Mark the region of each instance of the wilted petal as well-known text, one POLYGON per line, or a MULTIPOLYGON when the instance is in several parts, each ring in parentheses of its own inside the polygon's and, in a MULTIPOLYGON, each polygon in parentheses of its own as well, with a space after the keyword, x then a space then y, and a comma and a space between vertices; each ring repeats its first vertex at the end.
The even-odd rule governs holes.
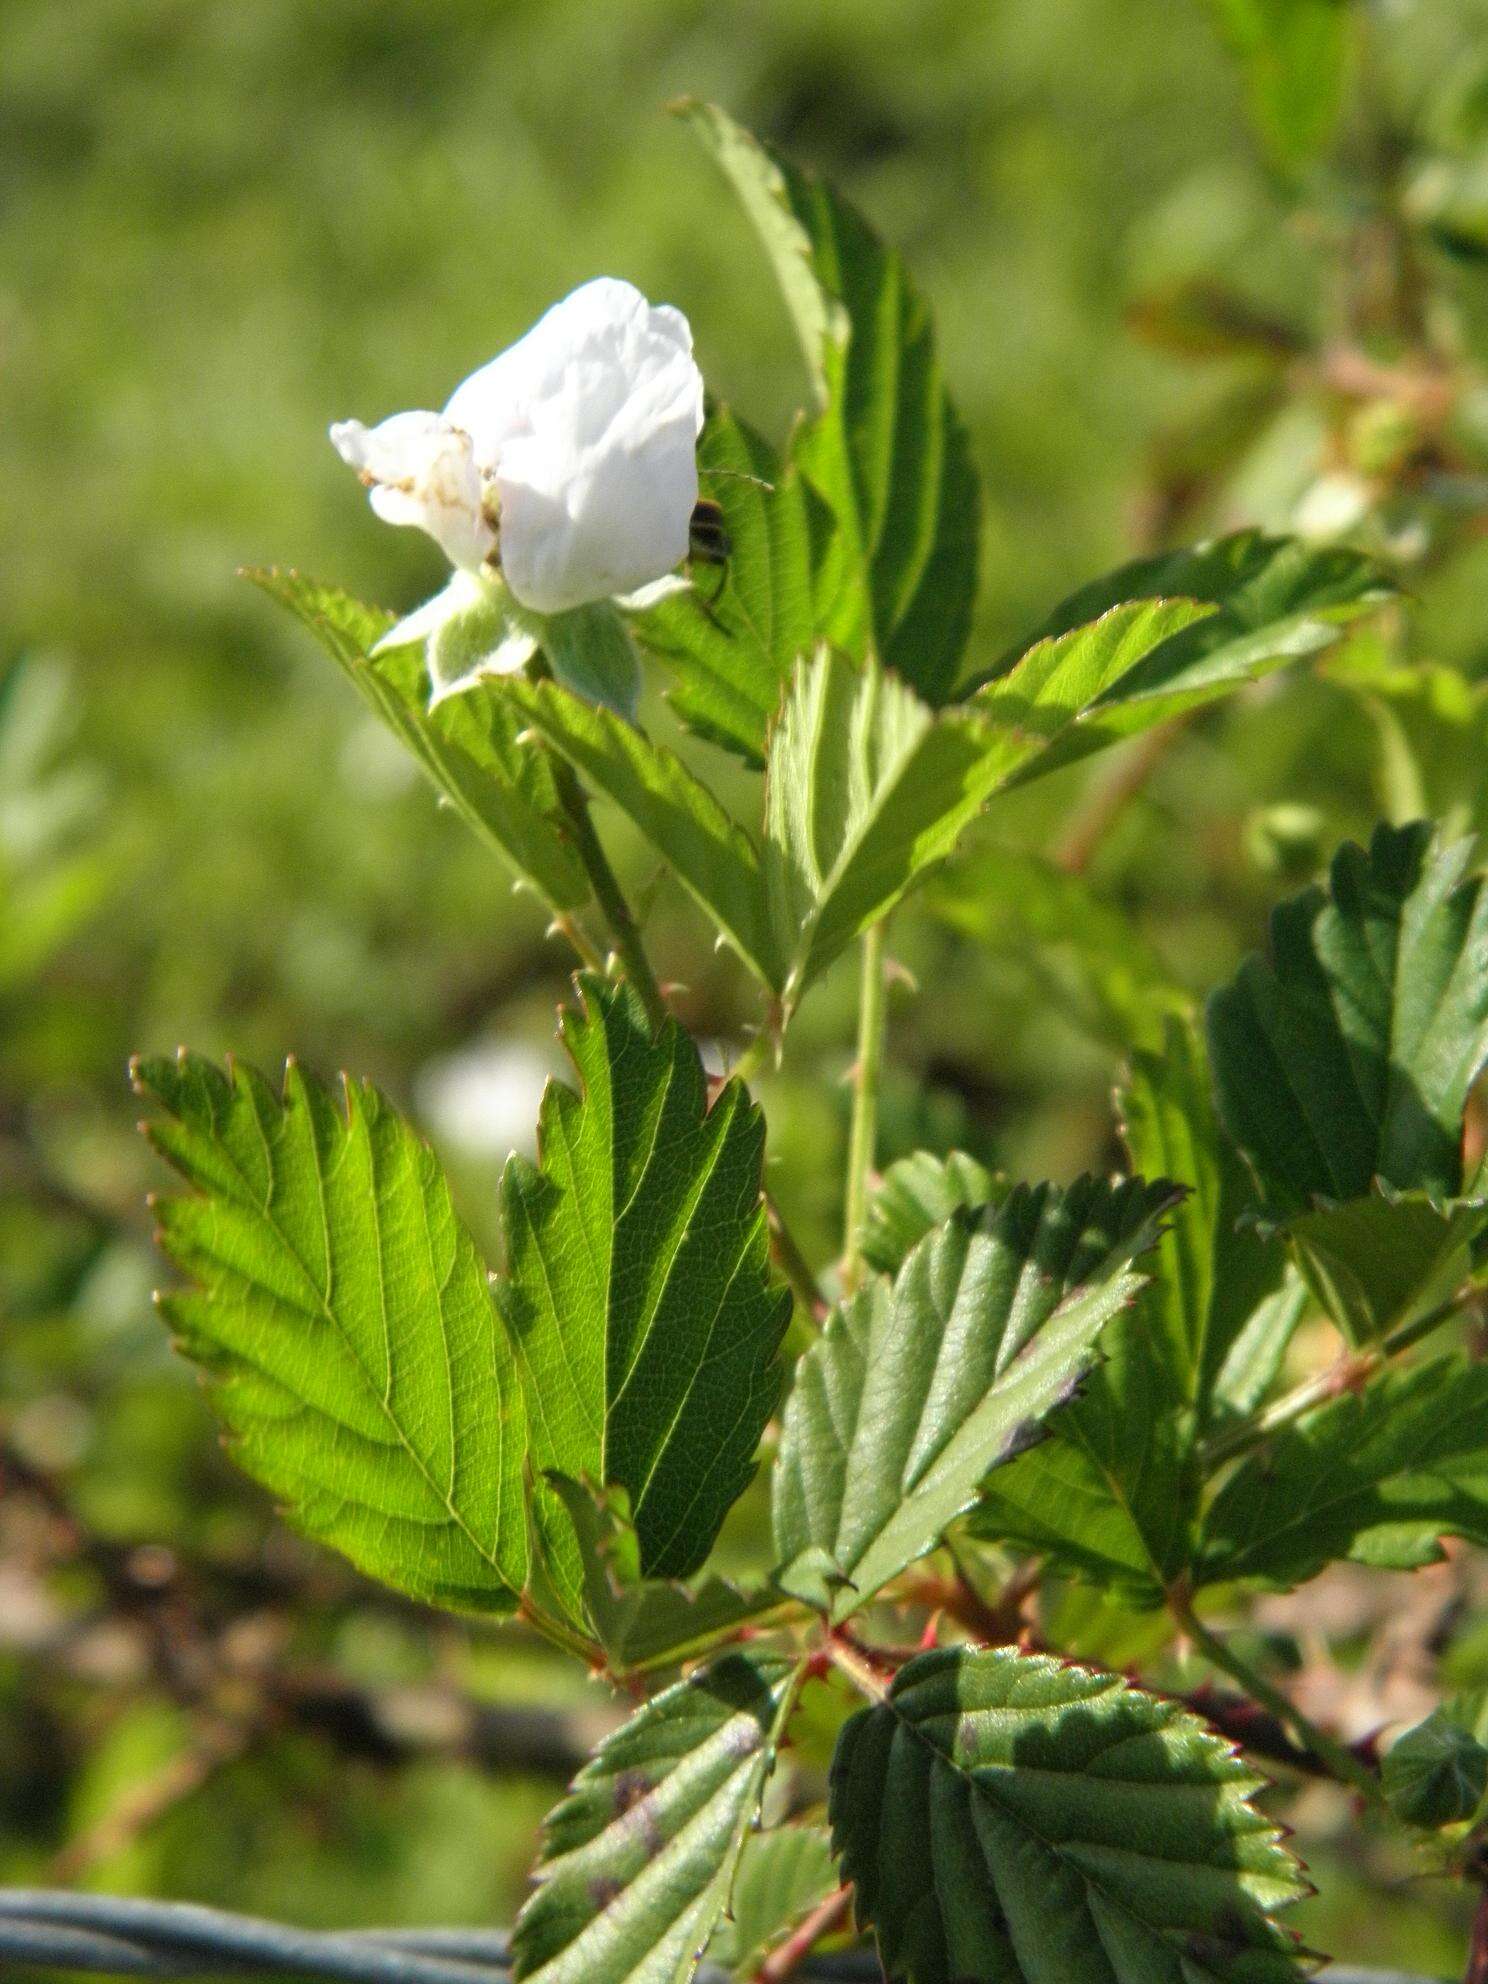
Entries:
POLYGON ((387 523, 421 528, 437 541, 455 566, 475 572, 495 546, 495 535, 482 513, 482 488, 470 437, 432 412, 415 411, 394 415, 370 429, 356 421, 337 423, 329 430, 333 446, 368 486, 373 511, 387 523))

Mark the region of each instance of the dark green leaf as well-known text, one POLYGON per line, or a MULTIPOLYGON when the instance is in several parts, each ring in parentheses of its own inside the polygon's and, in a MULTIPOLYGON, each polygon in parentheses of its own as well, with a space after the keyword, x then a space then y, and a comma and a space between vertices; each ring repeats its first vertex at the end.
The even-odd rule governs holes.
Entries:
POLYGON ((496 1295, 516 1348, 530 1405, 532 1461, 539 1471, 624 1488, 630 1497, 646 1576, 685 1576, 705 1559, 724 1514, 748 1481, 760 1435, 776 1404, 781 1378, 777 1355, 790 1312, 790 1295, 770 1282, 760 1184, 764 1122, 740 1083, 728 1082, 708 1106, 706 1078, 694 1045, 673 1021, 654 1039, 636 995, 586 976, 580 980, 582 1006, 563 1012, 562 1033, 580 1078, 582 1094, 551 1084, 539 1120, 539 1166, 514 1156, 500 1187, 508 1263, 496 1295))
POLYGON ((1381 1771, 1384 1792, 1394 1814, 1409 1824, 1432 1828, 1461 1823, 1471 1818, 1488 1792, 1488 1752, 1467 1729, 1460 1727, 1440 1708, 1401 1735, 1384 1755, 1381 1771))
POLYGON ((982 499, 966 433, 946 393, 929 313, 894 253, 884 247, 857 211, 826 185, 781 159, 711 105, 688 103, 681 111, 733 186, 767 250, 801 340, 819 411, 797 437, 792 458, 824 498, 838 525, 828 566, 818 577, 818 630, 859 658, 873 652, 933 702, 943 701, 954 686, 966 642, 976 586, 982 499))
POLYGON ((919 1656, 899 1671, 884 1702, 861 1711, 842 1731, 832 1769, 829 1813, 845 1876, 855 1883, 859 1917, 874 1927, 887 1977, 900 1984, 1283 1984, 1301 1976, 1291 1940, 1270 1917, 1308 1891, 1275 1826, 1249 1802, 1262 1783, 1225 1742, 1178 1704, 1142 1693, 1122 1680, 1009 1649, 953 1648, 919 1656))
POLYGON ((1377 828, 1368 851, 1348 842, 1334 858, 1327 889, 1315 887, 1280 905, 1271 916, 1271 961, 1254 954, 1210 1003, 1209 1034, 1219 1105, 1230 1134, 1253 1162, 1271 1208, 1283 1215, 1307 1210, 1315 1201, 1363 1198, 1375 1184, 1451 1199, 1462 1186, 1461 1127, 1467 1093, 1488 1052, 1488 903, 1480 876, 1470 876, 1471 843, 1435 844, 1429 823, 1377 828))
POLYGON ((1206 1582, 1253 1580, 1281 1590, 1306 1582, 1333 1561, 1345 1559, 1387 1568, 1414 1568, 1440 1558, 1439 1538, 1458 1535, 1480 1544, 1488 1542, 1488 1369, 1449 1356, 1418 1367, 1382 1372, 1359 1393, 1329 1402, 1278 1435, 1244 1461, 1219 1492, 1204 1521, 1199 1576, 1206 1582))
POLYGON ((779 1584, 842 1620, 937 1543, 954 1520, 973 1505, 986 1474, 1042 1437, 1049 1412, 1069 1399, 1094 1360, 1099 1332, 1143 1284, 1129 1263, 1153 1243, 1176 1190, 1165 1182, 1086 1180, 1065 1189, 1017 1187, 1002 1206, 956 1215, 915 1246, 893 1283, 876 1279, 836 1311, 800 1363, 783 1421, 771 1495, 779 1584))
POLYGON ((871 1268, 894 1275, 912 1248, 934 1227, 944 1224, 957 1209, 975 1209, 1004 1200, 1009 1189, 1007 1181, 964 1152, 954 1151, 943 1157, 922 1150, 890 1165, 870 1200, 860 1240, 861 1255, 871 1268))
POLYGON ((550 762, 543 753, 517 742, 521 724, 514 712, 495 695, 478 690, 448 698, 431 713, 427 707, 429 688, 422 647, 409 644, 375 655, 371 652, 393 623, 393 616, 293 573, 263 570, 246 575, 298 617, 336 660, 366 702, 404 744, 454 810, 507 861, 548 907, 559 914, 581 906, 589 899, 588 881, 559 824, 561 814, 550 762))
POLYGON ((135 1087, 163 1113, 147 1127, 151 1141, 195 1190, 157 1203, 162 1244, 193 1286, 163 1296, 161 1306, 184 1351, 205 1370, 240 1463, 280 1497, 301 1529, 343 1551, 361 1570, 421 1599, 469 1611, 507 1611, 524 1585, 527 1562, 522 1466, 525 1417, 516 1373, 474 1245, 455 1215, 434 1156, 370 1086, 346 1086, 343 1115, 323 1089, 290 1066, 282 1101, 253 1070, 184 1056, 135 1063, 135 1087))
POLYGON ((738 1858, 753 1821, 795 1691, 798 1671, 779 1655, 729 1653, 654 1698, 602 1745, 548 1821, 536 1892, 519 1917, 513 1940, 514 1976, 546 1984, 684 1984, 726 1906, 738 1858))

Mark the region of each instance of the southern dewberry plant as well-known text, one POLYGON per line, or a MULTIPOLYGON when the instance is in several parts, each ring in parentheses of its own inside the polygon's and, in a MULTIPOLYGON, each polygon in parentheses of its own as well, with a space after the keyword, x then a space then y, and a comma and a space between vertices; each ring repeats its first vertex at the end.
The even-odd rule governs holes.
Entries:
POLYGON ((1213 993, 1205 1026, 1175 1006, 1161 1048, 1131 1052, 1117 1105, 1131 1175, 1017 1183, 961 1152, 925 1150, 876 1174, 890 916, 1004 795, 1318 653, 1391 597, 1387 576, 1361 555, 1247 532, 1129 565, 1080 589, 1000 661, 968 660, 979 529, 979 486, 922 298, 855 210, 708 106, 682 109, 758 230, 802 340, 812 400, 782 453, 703 391, 685 318, 616 281, 587 284, 433 411, 332 430, 383 519, 429 530, 455 569, 438 598, 401 620, 290 573, 253 575, 305 622, 451 805, 546 908, 581 967, 561 1027, 573 1074, 545 1094, 536 1165, 513 1157, 500 1186, 500 1260, 482 1261, 432 1152, 375 1090, 180 1058, 136 1065, 153 1142, 191 1189, 158 1202, 161 1241, 183 1278, 161 1303, 182 1350, 202 1367, 238 1458, 305 1531, 416 1601, 521 1622, 617 1685, 633 1704, 554 1813, 514 1946, 517 1975, 551 1984, 684 1980, 700 1957, 778 1980, 851 1919, 875 1938, 887 1976, 920 1984, 1262 1984, 1299 1975, 1307 1960, 1278 1918, 1307 1889, 1245 1752, 1334 1778, 1464 1874, 1476 1873, 1488 1767, 1479 1704, 1452 1705, 1378 1755, 1315 1726, 1215 1622, 1244 1590, 1288 1591, 1335 1563, 1418 1567, 1450 1536, 1488 1543, 1488 1370, 1455 1345, 1488 1229, 1488 1195, 1464 1166, 1464 1112, 1488 1047, 1488 901, 1467 847, 1424 823, 1383 828, 1275 914, 1269 949, 1213 993), (748 1080, 792 1048, 792 1020, 835 959, 860 955, 859 1032, 840 1262, 809 1261, 763 1187, 767 1129, 748 1080), (728 1078, 713 1080, 676 1017, 590 814, 594 799, 619 809, 758 988, 758 1032, 728 1078), (1189 1700, 1039 1645, 1023 1604, 1042 1576, 1091 1586, 1170 1625, 1182 1650, 1228 1679, 1189 1700), (733 1583, 708 1560, 766 1452, 773 1556, 733 1583), (801 1802, 779 1761, 798 1720, 835 1735, 824 1814, 801 1802), (737 820, 696 770, 712 748, 762 776, 757 818, 737 820), (704 744, 684 759, 637 720, 644 667, 664 673, 673 717, 704 744))

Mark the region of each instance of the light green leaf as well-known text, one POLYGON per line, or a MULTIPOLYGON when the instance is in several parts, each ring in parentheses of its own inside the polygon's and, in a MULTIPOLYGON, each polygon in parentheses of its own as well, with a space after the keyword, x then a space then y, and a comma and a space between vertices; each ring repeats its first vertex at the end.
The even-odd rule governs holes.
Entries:
POLYGON ((359 1569, 421 1599, 471 1612, 510 1610, 525 1581, 528 1555, 521 1480, 525 1417, 519 1383, 475 1247, 455 1214, 435 1157, 370 1086, 346 1086, 343 1110, 291 1064, 281 1100, 254 1070, 183 1056, 134 1063, 136 1090, 162 1112, 146 1129, 152 1143, 195 1190, 156 1203, 162 1245, 192 1285, 164 1295, 160 1305, 184 1352, 204 1369, 240 1464, 284 1501, 300 1529, 344 1552, 359 1569))
POLYGON ((740 1857, 729 1903, 729 1913, 707 1948, 707 1962, 742 1978, 752 1978, 765 1953, 819 1903, 836 1890, 840 1882, 827 1828, 797 1823, 749 1835, 740 1857))
POLYGON ((792 458, 830 506, 838 526, 832 557, 818 577, 818 632, 856 656, 876 655, 933 702, 943 701, 954 686, 968 634, 976 586, 982 498, 967 436, 945 389, 929 313, 893 251, 886 249, 856 210, 823 183, 787 163, 711 105, 689 102, 678 108, 731 183, 766 249, 799 334, 813 387, 817 415, 796 437, 792 458))
POLYGON ((1263 1781, 1189 1710, 1135 1689, 1123 1680, 1008 1649, 950 1648, 919 1656, 899 1671, 883 1703, 862 1710, 843 1729, 832 1766, 829 1813, 845 1876, 854 1881, 859 1917, 874 1928, 886 1974, 918 1984, 1284 1984, 1302 1976, 1291 1939, 1270 1917, 1309 1892, 1275 1825, 1249 1802, 1263 1781))
POLYGON ((1463 1823, 1472 1817, 1488 1793, 1488 1752, 1468 1729, 1462 1728, 1440 1708, 1395 1740, 1383 1758, 1381 1772, 1383 1788, 1392 1812, 1408 1824, 1433 1828, 1463 1823))
POLYGON ((740 1853, 753 1821, 799 1681, 799 1670, 779 1655, 731 1652, 655 1697, 604 1742, 547 1821, 537 1891, 521 1911, 513 1937, 514 1976, 547 1984, 685 1984, 726 1905, 740 1853))
POLYGON ((677 1664, 746 1622, 758 1622, 783 1609, 781 1594, 771 1585, 747 1590, 710 1574, 693 1588, 673 1580, 649 1580, 642 1576, 639 1540, 629 1513, 628 1498, 622 1489, 596 1490, 550 1473, 547 1482, 567 1512, 577 1539, 582 1581, 581 1605, 584 1623, 604 1651, 608 1672, 617 1678, 677 1664))
POLYGON ((1260 1406, 1280 1375, 1287 1351, 1308 1307, 1308 1286, 1294 1268, 1289 1266, 1279 1289, 1262 1300, 1236 1334, 1215 1377, 1211 1406, 1212 1423, 1230 1423, 1249 1416, 1260 1406))
POLYGON ((1069 1399, 1094 1362, 1099 1332, 1143 1284, 1129 1263, 1152 1244, 1176 1191, 1168 1182, 1084 1180, 1065 1189, 1017 1187, 1001 1206, 955 1216, 916 1245, 892 1284, 877 1278, 837 1310, 800 1362, 785 1413, 771 1491, 779 1585, 841 1620, 938 1543, 951 1523, 973 1505, 986 1474, 1043 1437, 1047 1415, 1069 1399))
POLYGON ((770 445, 724 408, 712 410, 699 443, 700 487, 721 509, 730 547, 726 563, 718 573, 700 567, 689 590, 669 597, 633 618, 638 637, 665 662, 674 679, 670 702, 690 729, 762 766, 768 731, 796 659, 813 648, 817 630, 812 581, 830 526, 824 510, 795 467, 780 463, 770 445))
POLYGON ((555 914, 581 907, 590 896, 587 880, 564 835, 551 765, 543 753, 516 742, 521 725, 513 711, 487 690, 449 697, 432 714, 427 707, 429 688, 422 644, 402 646, 373 657, 372 649, 393 623, 393 616, 293 573, 263 570, 246 575, 299 618, 331 654, 371 708, 400 739, 455 811, 497 851, 555 914))
POLYGON ((770 751, 766 783, 766 863, 777 948, 791 960, 784 989, 787 1010, 857 934, 887 913, 920 875, 946 855, 985 801, 996 777, 996 762, 989 750, 989 726, 962 712, 935 714, 904 684, 871 662, 860 670, 839 652, 824 650, 798 666, 770 751))
POLYGON ((964 1152, 954 1151, 943 1157, 921 1150, 890 1165, 870 1199, 860 1240, 861 1255, 870 1267, 889 1274, 896 1273, 913 1247, 934 1227, 941 1225, 958 1209, 978 1209, 989 1204, 1001 1203, 1009 1189, 1007 1181, 964 1152))
POLYGON ((1451 1535, 1488 1543, 1488 1447, 1482 1435, 1488 1416, 1488 1369, 1450 1356, 1420 1366, 1381 1372, 1358 1394, 1331 1401, 1267 1442, 1230 1477, 1205 1515, 1198 1576, 1205 1582, 1253 1581, 1282 1590, 1310 1580, 1331 1562, 1345 1559, 1387 1568, 1415 1568, 1440 1558, 1439 1538, 1451 1535))
POLYGON ((634 1514, 644 1574, 684 1577, 704 1560, 725 1513, 749 1480, 760 1435, 775 1406, 782 1377, 776 1356, 791 1312, 788 1292, 771 1284, 761 1187, 763 1120, 739 1082, 726 1083, 711 1104, 696 1047, 671 1020, 654 1039, 635 993, 586 976, 580 979, 581 1006, 562 1015, 562 1034, 580 1078, 582 1093, 551 1083, 539 1119, 539 1166, 513 1156, 500 1186, 508 1260, 496 1293, 524 1376, 534 1468, 627 1491, 634 1514))
POLYGON ((513 681, 501 685, 498 693, 518 721, 563 754, 595 790, 619 807, 647 838, 743 960, 767 988, 778 990, 784 976, 779 948, 771 928, 759 855, 746 833, 733 822, 710 791, 675 755, 608 711, 592 707, 555 684, 513 681))
POLYGON ((1252 118, 1267 151, 1278 164, 1293 168, 1305 167, 1324 151, 1335 133, 1343 104, 1345 77, 1353 30, 1352 0, 1209 0, 1222 31, 1242 69, 1252 118))
POLYGON ((1465 1270, 1464 1250, 1483 1224, 1478 1204, 1453 1203, 1462 1188, 1461 1127, 1467 1094, 1488 1053, 1488 900, 1480 876, 1468 876, 1471 843, 1435 844, 1429 824, 1377 828, 1368 853, 1350 842, 1334 858, 1328 888, 1313 887, 1272 913, 1270 962, 1254 954, 1210 1001, 1208 1027, 1219 1108, 1229 1132, 1257 1173, 1268 1213, 1286 1223, 1308 1282, 1354 1340, 1365 1340, 1447 1293, 1465 1270))

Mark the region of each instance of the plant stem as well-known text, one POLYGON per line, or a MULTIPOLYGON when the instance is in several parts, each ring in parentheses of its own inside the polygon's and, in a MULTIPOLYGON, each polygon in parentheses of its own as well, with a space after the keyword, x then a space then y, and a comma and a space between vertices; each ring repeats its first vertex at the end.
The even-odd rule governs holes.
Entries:
POLYGON ((1177 1622, 1214 1666, 1228 1674, 1249 1696, 1271 1712, 1296 1737, 1304 1749, 1323 1762, 1334 1777, 1358 1791, 1371 1802, 1380 1803, 1383 1796, 1378 1778, 1349 1749, 1321 1729, 1281 1692, 1231 1650, 1229 1646, 1197 1619, 1188 1601, 1177 1596, 1169 1601, 1177 1622))
POLYGON ((766 1957, 756 1973, 756 1984, 784 1984, 797 1973, 818 1942, 841 1926, 849 1914, 853 1890, 845 1885, 813 1909, 790 1936, 766 1957))
POLYGON ((850 1294, 862 1277, 861 1241, 876 1145, 878 1106, 883 1062, 886 1008, 885 923, 872 925, 863 937, 857 1054, 846 1185, 842 1278, 844 1290, 850 1294))
POLYGON ((882 1704, 888 1698, 889 1684, 849 1642, 834 1634, 827 1643, 826 1650, 829 1659, 860 1691, 876 1703, 882 1704))
POLYGON ((669 1015, 661 989, 644 951, 635 920, 593 826, 588 799, 575 773, 565 762, 554 759, 555 779, 575 848, 605 918, 626 979, 639 995, 653 1029, 659 1029, 669 1015))
POLYGON ((1206 1443, 1201 1458, 1206 1469, 1211 1469, 1263 1442, 1273 1433, 1295 1422, 1312 1408, 1363 1384, 1392 1358, 1403 1353, 1454 1316, 1462 1308, 1463 1298, 1460 1290, 1445 1301, 1387 1335, 1380 1344, 1368 1349, 1348 1352, 1329 1367, 1307 1379, 1251 1417, 1206 1443))
POLYGON ((764 1197, 774 1258, 791 1287, 798 1301, 818 1326, 825 1320, 829 1305, 821 1293, 815 1274, 770 1193, 766 1189, 764 1197))

